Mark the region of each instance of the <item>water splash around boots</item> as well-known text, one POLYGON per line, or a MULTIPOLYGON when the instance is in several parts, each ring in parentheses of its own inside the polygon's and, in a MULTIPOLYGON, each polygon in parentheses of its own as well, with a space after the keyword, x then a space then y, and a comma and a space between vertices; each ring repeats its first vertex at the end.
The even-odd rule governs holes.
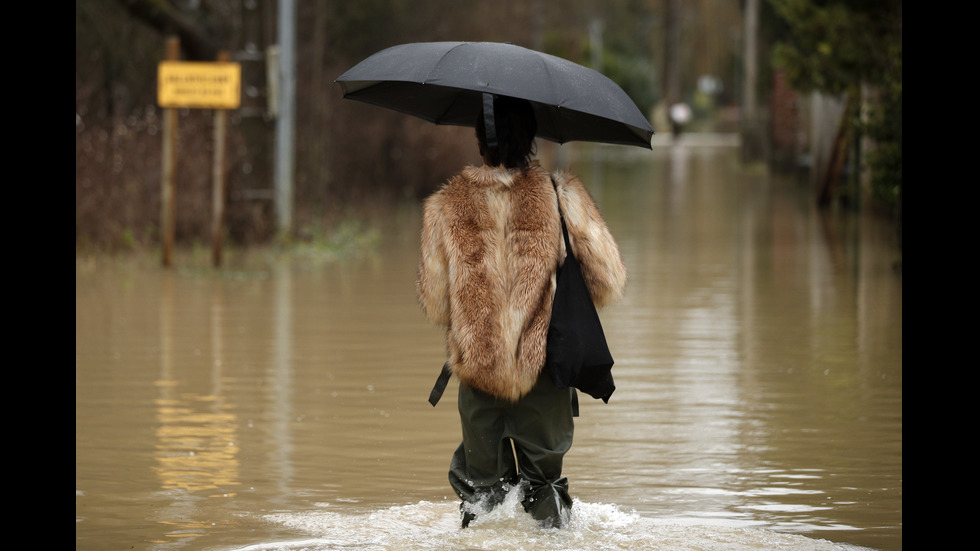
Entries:
POLYGON ((460 527, 461 508, 458 501, 430 502, 426 501, 359 513, 344 512, 346 505, 320 504, 322 511, 282 512, 266 515, 261 518, 306 536, 291 540, 237 547, 237 551, 284 550, 318 551, 355 548, 370 551, 457 550, 463 551, 507 549, 530 551, 616 551, 620 550, 721 551, 766 550, 794 551, 857 551, 867 549, 794 534, 785 534, 760 528, 689 524, 646 517, 612 504, 582 502, 575 498, 567 525, 563 528, 545 528, 527 513, 522 504, 524 493, 520 486, 514 486, 497 506, 491 508, 479 503, 472 506, 475 517, 466 529, 460 527))

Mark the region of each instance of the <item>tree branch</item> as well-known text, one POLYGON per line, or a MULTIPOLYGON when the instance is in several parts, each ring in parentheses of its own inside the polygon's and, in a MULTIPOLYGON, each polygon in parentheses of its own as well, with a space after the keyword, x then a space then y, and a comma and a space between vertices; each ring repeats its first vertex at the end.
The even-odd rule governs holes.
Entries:
POLYGON ((176 35, 180 40, 181 47, 188 59, 202 61, 214 61, 218 51, 218 46, 211 38, 206 28, 165 0, 119 0, 122 6, 126 8, 133 16, 155 29, 166 35, 176 35))

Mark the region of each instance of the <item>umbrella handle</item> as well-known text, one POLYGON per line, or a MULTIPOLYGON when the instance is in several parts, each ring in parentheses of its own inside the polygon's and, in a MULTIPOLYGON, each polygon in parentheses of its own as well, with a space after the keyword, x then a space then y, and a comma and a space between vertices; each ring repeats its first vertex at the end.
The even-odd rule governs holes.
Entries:
POLYGON ((486 142, 488 147, 497 147, 497 139, 495 125, 495 119, 493 102, 494 98, 492 94, 484 92, 482 95, 483 99, 484 120, 485 126, 486 142))

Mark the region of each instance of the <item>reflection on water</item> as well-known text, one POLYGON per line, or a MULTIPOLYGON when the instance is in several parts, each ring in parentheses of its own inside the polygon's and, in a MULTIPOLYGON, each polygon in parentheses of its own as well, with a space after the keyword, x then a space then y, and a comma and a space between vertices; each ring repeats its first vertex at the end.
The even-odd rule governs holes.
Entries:
POLYGON ((366 256, 329 261, 312 255, 283 259, 262 251, 231 254, 220 272, 184 257, 170 271, 138 259, 76 261, 76 548, 313 549, 644 549, 845 549, 850 544, 885 550, 902 548, 902 296, 891 227, 871 216, 817 212, 797 181, 741 169, 734 148, 682 146, 575 167, 588 181, 620 243, 631 277, 624 302, 600 313, 615 357, 618 389, 609 404, 583 400, 574 446, 565 460, 577 518, 566 532, 536 530, 516 509, 503 508, 471 531, 457 530, 457 504, 446 479, 449 458, 460 437, 452 384, 436 409, 425 401, 445 355, 442 334, 424 320, 414 299, 419 207, 411 204, 383 221, 381 248, 366 256))
POLYGON ((220 323, 222 303, 217 301, 211 303, 209 320, 211 324, 211 382, 204 394, 182 392, 174 370, 175 342, 175 310, 172 278, 167 278, 161 291, 160 318, 160 377, 155 383, 160 395, 155 401, 157 417, 155 467, 162 490, 177 489, 196 491, 233 487, 238 484, 238 449, 235 436, 238 428, 232 405, 225 402, 221 390, 222 378, 221 374, 223 339, 220 323))

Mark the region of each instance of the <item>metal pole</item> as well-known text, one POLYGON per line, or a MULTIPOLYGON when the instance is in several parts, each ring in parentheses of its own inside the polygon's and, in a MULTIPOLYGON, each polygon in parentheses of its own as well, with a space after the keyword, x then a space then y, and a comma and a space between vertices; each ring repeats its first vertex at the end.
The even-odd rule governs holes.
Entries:
POLYGON ((295 23, 296 11, 295 0, 280 0, 279 5, 278 30, 280 49, 279 81, 281 82, 279 112, 276 123, 275 166, 275 191, 278 231, 280 238, 288 238, 292 230, 294 160, 294 148, 295 132, 294 128, 295 110, 295 23))

